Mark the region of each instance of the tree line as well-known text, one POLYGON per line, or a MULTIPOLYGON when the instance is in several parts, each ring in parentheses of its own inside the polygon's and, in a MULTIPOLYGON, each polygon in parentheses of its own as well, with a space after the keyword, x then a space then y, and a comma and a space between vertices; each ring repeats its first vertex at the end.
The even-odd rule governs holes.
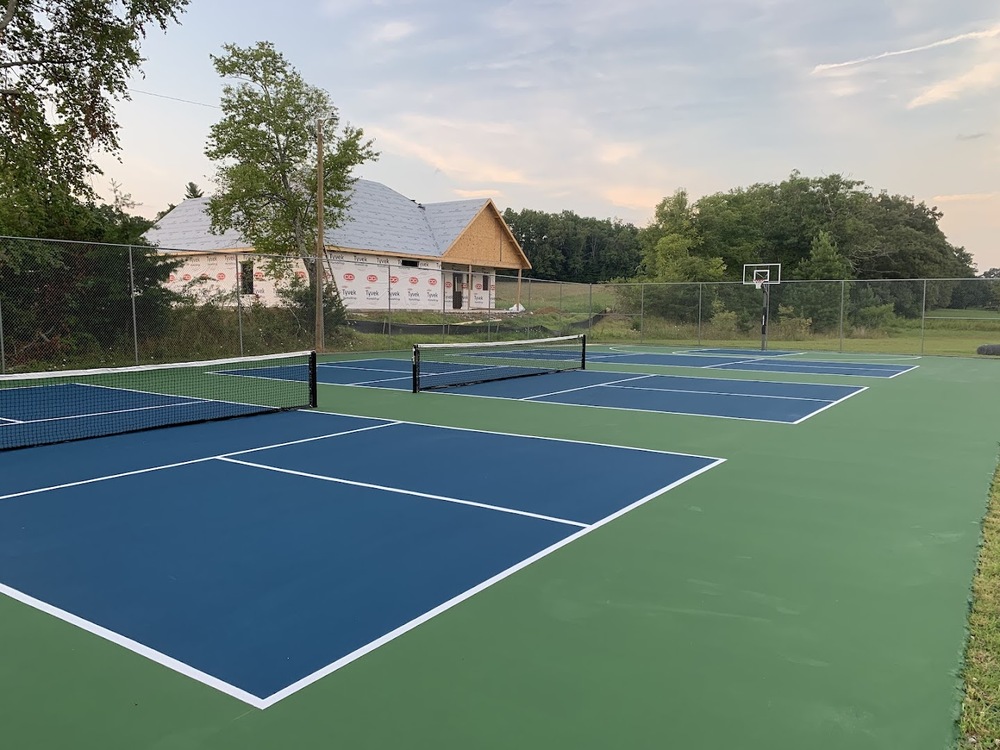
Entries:
POLYGON ((537 278, 587 283, 615 280, 662 282, 741 281, 744 263, 781 263, 786 279, 862 279, 972 278, 977 274, 971 254, 949 242, 938 224, 943 215, 937 208, 904 196, 875 191, 864 182, 835 175, 809 178, 795 171, 780 183, 762 183, 707 195, 693 202, 682 188, 659 201, 650 224, 640 228, 626 222, 581 217, 572 212, 546 213, 530 209, 505 211, 504 216, 533 266, 530 275, 537 278))

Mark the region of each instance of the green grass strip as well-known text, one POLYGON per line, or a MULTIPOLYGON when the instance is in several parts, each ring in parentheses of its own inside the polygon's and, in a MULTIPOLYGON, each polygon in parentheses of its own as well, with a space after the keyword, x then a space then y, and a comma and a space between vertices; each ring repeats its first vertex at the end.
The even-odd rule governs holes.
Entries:
POLYGON ((989 506, 983 524, 983 536, 978 566, 974 582, 964 674, 965 691, 960 720, 960 748, 1000 748, 1000 467, 998 467, 991 486, 989 506))

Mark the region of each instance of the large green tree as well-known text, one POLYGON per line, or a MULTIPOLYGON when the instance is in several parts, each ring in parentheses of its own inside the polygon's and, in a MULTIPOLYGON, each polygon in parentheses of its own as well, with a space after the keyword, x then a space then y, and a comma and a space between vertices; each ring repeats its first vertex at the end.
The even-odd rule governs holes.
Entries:
POLYGON ((128 98, 128 78, 141 65, 140 43, 150 28, 164 29, 181 14, 189 0, 8 0, 0 6, 0 191, 14 208, 36 216, 59 191, 86 198, 92 194, 87 177, 99 171, 91 157, 95 149, 114 153, 119 148, 115 101, 128 98))
POLYGON ((324 227, 334 228, 343 218, 354 180, 352 169, 379 156, 362 129, 346 124, 341 126, 339 115, 326 91, 308 84, 271 42, 260 42, 250 48, 224 44, 224 54, 211 58, 219 75, 234 82, 225 84, 221 104, 224 117, 211 128, 205 154, 217 164, 216 176, 217 190, 207 204, 214 231, 236 229, 260 253, 297 256, 305 260, 312 277, 317 227, 317 122, 324 128, 324 227))
POLYGON ((699 251, 702 243, 694 207, 690 203, 686 191, 680 189, 668 198, 664 198, 656 207, 653 221, 640 232, 645 280, 665 282, 694 281, 717 281, 722 279, 725 272, 725 265, 722 258, 709 256, 699 251))

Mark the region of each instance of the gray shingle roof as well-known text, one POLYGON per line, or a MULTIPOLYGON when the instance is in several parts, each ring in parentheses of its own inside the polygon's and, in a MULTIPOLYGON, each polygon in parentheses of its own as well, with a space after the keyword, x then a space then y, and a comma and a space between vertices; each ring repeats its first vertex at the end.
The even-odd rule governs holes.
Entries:
POLYGON ((249 247, 236 230, 228 230, 222 235, 210 234, 210 218, 205 211, 208 197, 186 199, 158 221, 157 225, 144 234, 147 240, 163 249, 186 250, 210 250, 244 249, 249 247))
MULTIPOLYGON (((326 245, 355 250, 441 257, 486 204, 485 200, 477 199, 431 203, 424 206, 379 183, 366 180, 356 180, 343 224, 325 234, 326 245)), ((208 198, 187 199, 161 219, 155 227, 145 234, 146 238, 163 249, 200 250, 242 249, 251 247, 232 229, 221 235, 212 235, 209 230, 210 224, 205 208, 208 198)))

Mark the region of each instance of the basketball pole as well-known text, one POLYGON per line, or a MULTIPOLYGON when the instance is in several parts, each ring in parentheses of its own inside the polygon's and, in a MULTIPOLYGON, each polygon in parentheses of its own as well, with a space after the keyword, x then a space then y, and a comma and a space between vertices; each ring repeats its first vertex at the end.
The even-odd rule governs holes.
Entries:
POLYGON ((762 310, 761 317, 761 351, 766 351, 767 347, 768 326, 769 312, 769 283, 765 280, 760 286, 763 292, 762 310))

